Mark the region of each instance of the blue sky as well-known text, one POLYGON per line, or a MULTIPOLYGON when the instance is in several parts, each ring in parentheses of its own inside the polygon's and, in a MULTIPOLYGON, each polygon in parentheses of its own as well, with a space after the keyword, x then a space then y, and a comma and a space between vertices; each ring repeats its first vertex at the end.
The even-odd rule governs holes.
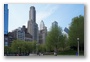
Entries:
POLYGON ((59 26, 62 27, 63 31, 65 27, 68 27, 72 20, 72 18, 77 16, 82 15, 84 16, 84 5, 82 4, 8 4, 9 12, 9 23, 8 21, 9 25, 8 23, 9 27, 8 25, 9 31, 11 31, 19 27, 23 27, 21 26, 24 25, 27 27, 27 23, 29 19, 29 14, 30 6, 35 6, 36 12, 36 22, 38 25, 38 27, 40 27, 40 23, 42 19, 43 20, 45 25, 47 28, 49 30, 51 26, 52 22, 57 21, 59 26))

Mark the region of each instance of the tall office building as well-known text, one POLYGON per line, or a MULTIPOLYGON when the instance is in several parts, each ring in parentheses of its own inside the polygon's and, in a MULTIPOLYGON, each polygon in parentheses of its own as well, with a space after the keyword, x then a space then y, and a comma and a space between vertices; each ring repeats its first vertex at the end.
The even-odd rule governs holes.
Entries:
POLYGON ((32 40, 34 41, 38 41, 38 24, 36 22, 36 11, 34 6, 31 6, 30 8, 29 15, 28 28, 27 27, 28 33, 30 33, 32 36, 32 40))
POLYGON ((43 30, 45 26, 43 20, 42 20, 40 24, 40 30, 43 30))
POLYGON ((4 4, 4 34, 7 34, 8 32, 8 17, 9 13, 8 15, 9 9, 8 8, 8 4, 4 4))
POLYGON ((44 44, 46 40, 47 32, 47 28, 44 24, 43 19, 40 24, 40 28, 39 35, 39 43, 42 44, 43 43, 44 44))
POLYGON ((9 9, 8 8, 8 4, 4 4, 4 45, 7 46, 8 46, 8 15, 9 9))
POLYGON ((52 24, 52 28, 54 26, 58 26, 58 22, 54 21, 52 24))
POLYGON ((36 11, 34 6, 32 6, 30 7, 29 16, 29 20, 34 20, 32 21, 36 22, 36 11))

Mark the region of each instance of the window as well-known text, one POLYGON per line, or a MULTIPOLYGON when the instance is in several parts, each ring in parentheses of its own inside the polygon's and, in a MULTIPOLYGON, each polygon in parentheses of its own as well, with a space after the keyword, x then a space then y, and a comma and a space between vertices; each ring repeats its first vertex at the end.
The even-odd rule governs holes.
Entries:
POLYGON ((5 46, 8 46, 8 42, 5 42, 5 46))

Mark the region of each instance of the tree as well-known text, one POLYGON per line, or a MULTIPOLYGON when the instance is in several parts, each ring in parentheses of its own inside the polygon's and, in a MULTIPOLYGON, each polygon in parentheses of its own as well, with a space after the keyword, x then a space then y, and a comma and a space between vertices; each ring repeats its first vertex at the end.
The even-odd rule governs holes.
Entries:
POLYGON ((80 49, 80 50, 84 50, 84 16, 79 15, 81 16, 77 17, 74 17, 72 20, 71 24, 69 28, 69 43, 71 47, 74 47, 72 48, 76 50, 77 48, 77 38, 79 38, 79 43, 80 47, 79 45, 80 49))
POLYGON ((11 51, 14 53, 18 53, 19 51, 18 49, 19 45, 19 40, 14 40, 11 45, 11 51))
POLYGON ((36 41, 32 41, 32 52, 35 53, 36 53, 36 41))
POLYGON ((11 49, 13 53, 29 53, 33 51, 34 49, 35 51, 35 42, 26 41, 18 40, 14 40, 11 45, 11 49))
POLYGON ((38 52, 44 53, 46 49, 45 46, 45 44, 39 44, 37 48, 38 50, 38 52))
POLYGON ((64 50, 68 45, 67 44, 68 40, 66 35, 64 34, 63 34, 60 42, 60 46, 62 49, 63 52, 64 50))
POLYGON ((49 49, 50 51, 50 49, 54 51, 55 52, 57 52, 60 46, 60 42, 62 37, 62 31, 61 26, 60 28, 57 24, 56 26, 52 26, 51 29, 48 34, 46 39, 46 43, 47 49, 49 49))
POLYGON ((49 31, 48 34, 46 38, 46 50, 49 51, 53 51, 53 48, 51 44, 51 36, 50 38, 51 34, 49 31))
POLYGON ((32 42, 28 41, 25 41, 23 44, 24 50, 23 48, 24 52, 24 53, 28 53, 32 52, 32 42))
POLYGON ((11 49, 7 46, 4 46, 4 52, 6 55, 9 51, 11 49))

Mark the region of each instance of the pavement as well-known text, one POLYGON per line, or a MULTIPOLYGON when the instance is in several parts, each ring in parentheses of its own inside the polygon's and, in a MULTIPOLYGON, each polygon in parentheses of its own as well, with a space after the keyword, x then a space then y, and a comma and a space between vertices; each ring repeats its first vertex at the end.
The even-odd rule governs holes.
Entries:
POLYGON ((35 54, 29 54, 29 56, 42 56, 44 55, 40 53, 39 55, 35 54))

